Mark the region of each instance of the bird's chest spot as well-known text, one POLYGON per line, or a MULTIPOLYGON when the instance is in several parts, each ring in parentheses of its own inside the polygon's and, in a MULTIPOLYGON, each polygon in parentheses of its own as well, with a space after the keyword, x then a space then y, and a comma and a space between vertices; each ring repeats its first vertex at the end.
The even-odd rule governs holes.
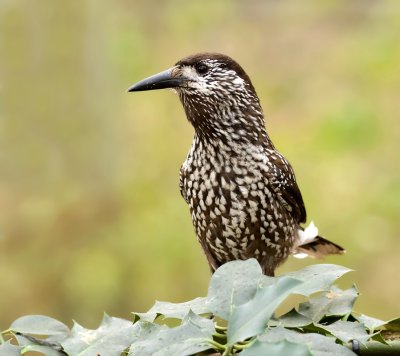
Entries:
POLYGON ((249 229, 246 224, 249 215, 249 211, 255 210, 257 205, 249 206, 247 200, 249 193, 244 179, 245 171, 244 167, 228 165, 219 165, 215 159, 207 159, 209 160, 198 162, 192 161, 188 164, 184 165, 182 184, 182 188, 187 201, 190 207, 193 222, 197 236, 201 239, 205 239, 214 249, 219 250, 219 245, 228 247, 229 252, 236 258, 240 258, 240 251, 245 250, 251 234, 249 229), (238 184, 238 180, 242 185, 238 184))
POLYGON ((267 161, 256 158, 250 161, 249 156, 242 160, 230 157, 224 161, 224 157, 218 157, 191 152, 183 165, 181 173, 181 187, 184 196, 190 207, 193 223, 198 239, 205 242, 220 260, 244 258, 249 255, 264 256, 270 249, 276 254, 282 253, 281 246, 281 241, 291 234, 286 227, 292 224, 288 221, 284 210, 276 199, 265 173, 270 169, 267 161))

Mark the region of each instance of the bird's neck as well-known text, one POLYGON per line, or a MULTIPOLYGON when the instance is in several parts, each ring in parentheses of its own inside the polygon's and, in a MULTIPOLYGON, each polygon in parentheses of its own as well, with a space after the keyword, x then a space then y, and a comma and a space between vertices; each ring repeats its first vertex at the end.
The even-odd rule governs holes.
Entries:
POLYGON ((264 117, 262 109, 257 98, 238 102, 234 100, 227 100, 218 105, 209 105, 204 101, 198 101, 186 100, 183 98, 182 102, 188 119, 195 129, 197 140, 216 146, 222 146, 240 148, 246 149, 249 145, 262 146, 266 148, 275 149, 266 131, 264 117))

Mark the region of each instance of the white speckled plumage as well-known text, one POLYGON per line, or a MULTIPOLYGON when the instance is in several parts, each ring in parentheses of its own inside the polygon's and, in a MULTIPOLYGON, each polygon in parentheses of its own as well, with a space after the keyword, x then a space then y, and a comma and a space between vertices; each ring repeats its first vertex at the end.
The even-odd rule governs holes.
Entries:
MULTIPOLYGON (((274 275, 275 268, 294 252, 308 252, 308 247, 300 246, 299 233, 302 229, 300 224, 306 221, 306 211, 292 168, 288 162, 275 148, 266 132, 263 112, 257 95, 249 77, 239 65, 229 57, 221 54, 204 53, 190 56, 181 60, 170 70, 142 81, 132 87, 133 91, 172 87, 177 91, 188 119, 195 129, 193 143, 180 171, 180 191, 190 208, 194 229, 213 271, 229 260, 255 258, 259 261, 265 274, 274 275), (161 80, 154 83, 154 78, 161 80)), ((318 257, 327 253, 343 253, 342 248, 316 235, 315 243, 309 242, 313 254, 318 257)))
POLYGON ((232 60, 224 56, 191 56, 179 62, 175 68, 177 74, 190 72, 193 81, 186 86, 177 90, 189 120, 195 128, 195 136, 189 153, 181 168, 180 190, 192 212, 199 209, 204 213, 205 219, 196 214, 192 214, 194 226, 212 269, 232 259, 244 259, 256 257, 264 268, 265 273, 272 274, 277 266, 286 259, 291 252, 296 240, 300 222, 305 220, 304 206, 290 165, 282 155, 276 151, 265 129, 263 113, 257 96, 250 80, 241 68, 232 60), (297 191, 294 203, 298 205, 299 217, 291 213, 292 206, 284 198, 282 193, 286 185, 297 191), (207 73, 195 76, 193 72, 200 63, 207 67, 207 73), (204 230, 198 229, 205 221, 206 225, 204 230))

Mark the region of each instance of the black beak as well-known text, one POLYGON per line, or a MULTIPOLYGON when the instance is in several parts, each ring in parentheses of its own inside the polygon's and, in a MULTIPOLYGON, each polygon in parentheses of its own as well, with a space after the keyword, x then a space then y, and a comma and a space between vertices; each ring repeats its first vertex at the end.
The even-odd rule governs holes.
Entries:
POLYGON ((188 79, 184 77, 180 76, 173 76, 172 74, 173 68, 167 70, 149 77, 138 82, 128 89, 128 92, 153 90, 168 88, 173 88, 182 86, 188 79))

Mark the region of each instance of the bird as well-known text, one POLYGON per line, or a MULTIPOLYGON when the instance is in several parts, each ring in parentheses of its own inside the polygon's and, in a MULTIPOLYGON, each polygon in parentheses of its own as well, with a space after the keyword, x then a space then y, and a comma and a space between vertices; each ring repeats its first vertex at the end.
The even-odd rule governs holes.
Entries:
POLYGON ((128 93, 169 88, 177 93, 182 104, 187 118, 194 128, 194 137, 185 161, 180 168, 179 183, 180 191, 189 208, 196 236, 205 254, 212 273, 228 261, 254 258, 258 261, 265 275, 274 276, 276 269, 292 254, 304 254, 319 258, 329 254, 341 254, 346 251, 340 246, 320 236, 314 227, 312 237, 302 225, 306 222, 306 209, 292 167, 288 161, 275 147, 266 129, 264 115, 259 98, 249 77, 241 66, 229 56, 218 53, 197 53, 179 60, 173 67, 140 81, 129 88, 128 93))

